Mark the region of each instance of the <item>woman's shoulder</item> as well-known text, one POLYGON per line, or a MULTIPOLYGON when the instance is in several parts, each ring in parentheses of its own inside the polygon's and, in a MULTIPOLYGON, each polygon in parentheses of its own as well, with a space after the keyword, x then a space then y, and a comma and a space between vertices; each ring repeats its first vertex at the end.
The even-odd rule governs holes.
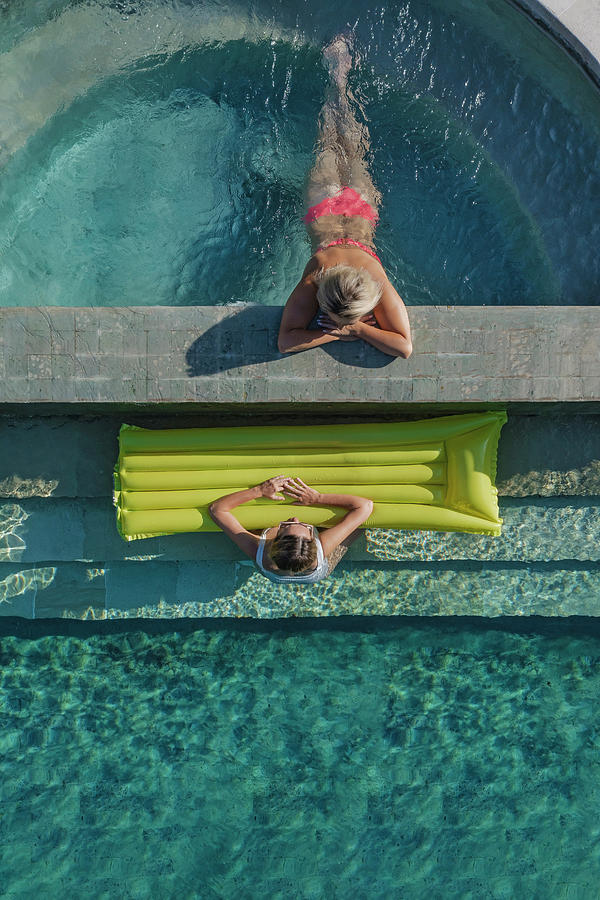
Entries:
POLYGON ((319 248, 313 252, 306 265, 302 275, 302 281, 312 283, 314 275, 323 268, 326 261, 325 252, 319 248))

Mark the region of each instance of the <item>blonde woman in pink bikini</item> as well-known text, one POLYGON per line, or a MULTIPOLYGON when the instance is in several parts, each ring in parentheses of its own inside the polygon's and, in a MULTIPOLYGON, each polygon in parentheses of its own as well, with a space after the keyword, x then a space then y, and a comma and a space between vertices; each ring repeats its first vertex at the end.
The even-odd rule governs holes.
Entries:
POLYGON ((300 280, 285 305, 277 345, 281 352, 297 352, 333 342, 363 340, 389 355, 407 358, 412 352, 410 326, 405 305, 387 277, 374 248, 374 235, 381 197, 370 176, 365 161, 369 138, 367 129, 358 123, 351 109, 347 89, 347 77, 352 64, 351 50, 345 37, 338 37, 325 49, 323 54, 331 75, 330 94, 322 110, 317 158, 309 177, 308 190, 308 212, 304 219, 310 236, 313 252, 300 280), (308 328, 318 312, 317 328, 308 328))

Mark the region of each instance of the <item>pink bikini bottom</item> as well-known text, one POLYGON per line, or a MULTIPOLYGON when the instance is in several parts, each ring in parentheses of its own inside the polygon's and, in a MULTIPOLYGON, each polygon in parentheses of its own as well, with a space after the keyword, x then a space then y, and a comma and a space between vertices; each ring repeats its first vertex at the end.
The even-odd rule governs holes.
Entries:
POLYGON ((353 189, 347 186, 342 188, 334 196, 326 198, 319 203, 309 208, 303 222, 308 224, 325 215, 358 216, 375 223, 378 218, 378 212, 353 189))

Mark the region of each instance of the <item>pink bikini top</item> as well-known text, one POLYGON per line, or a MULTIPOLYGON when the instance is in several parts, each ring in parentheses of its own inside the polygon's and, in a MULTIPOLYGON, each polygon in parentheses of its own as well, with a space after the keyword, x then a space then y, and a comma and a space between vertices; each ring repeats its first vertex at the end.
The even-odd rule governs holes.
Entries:
POLYGON ((340 189, 334 196, 326 198, 316 205, 310 207, 303 221, 307 224, 325 215, 358 216, 375 223, 378 218, 377 211, 353 189, 347 186, 340 189))
POLYGON ((336 240, 318 247, 316 252, 321 251, 333 246, 340 245, 350 245, 355 246, 372 256, 375 259, 381 264, 381 261, 374 251, 362 243, 352 239, 338 239, 336 240))

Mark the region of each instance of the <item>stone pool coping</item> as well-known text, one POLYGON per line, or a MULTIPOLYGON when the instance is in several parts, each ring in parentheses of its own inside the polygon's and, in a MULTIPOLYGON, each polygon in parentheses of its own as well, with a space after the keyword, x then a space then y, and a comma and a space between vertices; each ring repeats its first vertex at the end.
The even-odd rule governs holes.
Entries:
POLYGON ((521 9, 569 51, 592 78, 600 87, 600 0, 510 0, 514 5, 521 9))
POLYGON ((299 354, 281 355, 275 347, 281 309, 248 304, 215 307, 7 308, 0 310, 0 406, 29 405, 33 408, 77 404, 83 407, 168 408, 193 411, 203 404, 223 409, 231 406, 300 403, 311 406, 335 403, 351 405, 377 403, 416 410, 421 404, 434 404, 439 408, 476 408, 484 404, 552 404, 558 402, 597 405, 600 400, 600 307, 413 307, 410 311, 416 349, 409 360, 394 359, 363 343, 335 343, 299 354))

